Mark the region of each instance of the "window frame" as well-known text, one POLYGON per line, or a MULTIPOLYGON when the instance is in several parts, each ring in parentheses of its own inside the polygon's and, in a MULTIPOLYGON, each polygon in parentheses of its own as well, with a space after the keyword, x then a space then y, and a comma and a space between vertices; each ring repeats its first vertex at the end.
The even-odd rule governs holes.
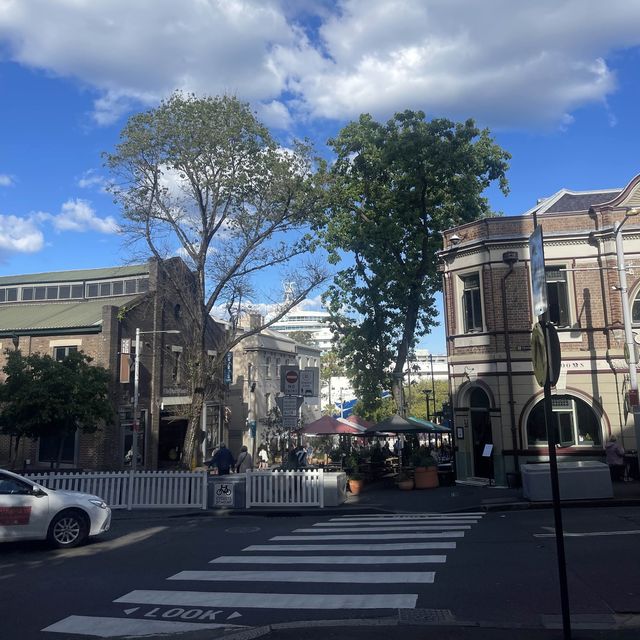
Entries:
POLYGON ((545 264, 545 280, 547 299, 548 303, 547 316, 549 321, 559 328, 567 328, 572 326, 572 312, 570 283, 567 274, 567 264, 545 264), (555 288, 556 292, 555 296, 558 300, 557 321, 552 317, 550 287, 550 285, 557 285, 555 288), (562 279, 549 280, 547 275, 553 271, 558 273, 562 279), (561 296, 559 291, 564 288, 564 311, 560 300, 561 296))
POLYGON ((483 278, 481 270, 474 270, 458 274, 459 293, 458 297, 458 315, 460 320, 459 324, 460 332, 466 335, 471 335, 485 332, 484 311, 483 278), (477 291, 477 295, 479 307, 478 312, 479 318, 475 318, 476 312, 474 301, 473 292, 470 297, 471 301, 474 326, 470 328, 467 324, 467 292, 477 291), (466 288, 466 282, 472 278, 477 278, 478 283, 477 288, 466 288), (479 319, 479 325, 476 323, 479 319))

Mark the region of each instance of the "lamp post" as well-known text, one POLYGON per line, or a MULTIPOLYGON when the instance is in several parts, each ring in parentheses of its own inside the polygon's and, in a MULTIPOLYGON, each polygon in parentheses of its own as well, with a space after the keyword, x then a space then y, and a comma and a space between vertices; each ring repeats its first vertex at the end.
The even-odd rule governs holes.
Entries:
POLYGON ((132 453, 131 468, 134 472, 137 468, 138 448, 138 434, 139 424, 138 415, 139 393, 139 372, 140 350, 140 336, 144 334, 155 334, 159 333, 180 334, 180 330, 159 330, 141 331, 140 328, 136 328, 135 347, 134 385, 133 412, 133 416, 132 453))
POLYGON ((630 388, 629 399, 633 416, 637 450, 640 463, 640 407, 638 407, 638 391, 637 358, 632 329, 632 322, 628 294, 625 258, 623 246, 622 227, 630 217, 634 217, 640 214, 640 208, 629 208, 621 222, 616 222, 614 226, 614 234, 616 246, 617 266, 619 281, 619 290, 621 294, 622 310, 625 339, 625 343, 629 372, 629 384, 630 388))
POLYGON ((426 417, 427 421, 430 421, 430 402, 429 397, 433 390, 429 389, 423 389, 422 392, 425 396, 426 408, 426 417))

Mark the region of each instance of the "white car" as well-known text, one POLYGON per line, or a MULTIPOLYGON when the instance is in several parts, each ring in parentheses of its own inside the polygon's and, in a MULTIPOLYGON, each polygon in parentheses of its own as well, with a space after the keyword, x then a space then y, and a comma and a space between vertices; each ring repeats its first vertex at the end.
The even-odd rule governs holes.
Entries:
POLYGON ((72 548, 82 543, 90 536, 95 536, 108 530, 111 522, 111 510, 99 496, 76 492, 50 489, 9 471, 0 470, 0 541, 34 540, 45 539, 54 546, 60 548, 72 548))

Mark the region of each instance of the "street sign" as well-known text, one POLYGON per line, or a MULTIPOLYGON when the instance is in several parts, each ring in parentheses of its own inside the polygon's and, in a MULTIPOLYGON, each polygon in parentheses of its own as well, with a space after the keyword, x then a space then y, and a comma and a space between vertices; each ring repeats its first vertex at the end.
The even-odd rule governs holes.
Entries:
POLYGON ((299 394, 300 371, 298 366, 292 365, 286 365, 281 367, 281 391, 286 395, 298 396, 299 394))
POLYGON ((299 409, 303 402, 303 398, 298 396, 281 396, 276 398, 276 403, 280 411, 283 416, 298 416, 298 408, 299 409))
POLYGON ((548 309, 546 278, 542 227, 537 226, 529 238, 529 248, 531 268, 531 277, 532 291, 534 306, 534 316, 542 316, 548 309))
POLYGON ((230 351, 225 354, 223 362, 223 380, 224 384, 231 384, 233 379, 233 353, 230 351))
POLYGON ((557 332, 553 325, 536 323, 532 331, 531 342, 531 349, 534 375, 539 385, 544 387, 547 381, 551 386, 555 386, 560 378, 561 368, 561 353, 559 340, 557 332))
POLYGON ((297 428, 298 424, 298 419, 297 415, 291 416, 284 416, 283 414, 282 420, 282 424, 284 429, 293 429, 297 428))
POLYGON ((300 383, 299 392, 302 397, 319 397, 319 367, 309 367, 311 368, 306 368, 300 371, 300 383))

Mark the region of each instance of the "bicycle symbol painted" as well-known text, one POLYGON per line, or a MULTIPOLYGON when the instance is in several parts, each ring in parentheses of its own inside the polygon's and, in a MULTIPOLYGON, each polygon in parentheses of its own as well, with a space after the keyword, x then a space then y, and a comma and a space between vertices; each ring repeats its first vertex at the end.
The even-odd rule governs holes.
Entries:
POLYGON ((228 484, 222 484, 218 486, 220 487, 216 490, 216 495, 219 496, 225 495, 226 496, 230 496, 232 492, 228 484))
POLYGON ((234 486, 230 483, 225 482, 223 483, 215 483, 214 492, 215 490, 214 499, 214 504, 218 506, 233 506, 234 502, 234 486))

